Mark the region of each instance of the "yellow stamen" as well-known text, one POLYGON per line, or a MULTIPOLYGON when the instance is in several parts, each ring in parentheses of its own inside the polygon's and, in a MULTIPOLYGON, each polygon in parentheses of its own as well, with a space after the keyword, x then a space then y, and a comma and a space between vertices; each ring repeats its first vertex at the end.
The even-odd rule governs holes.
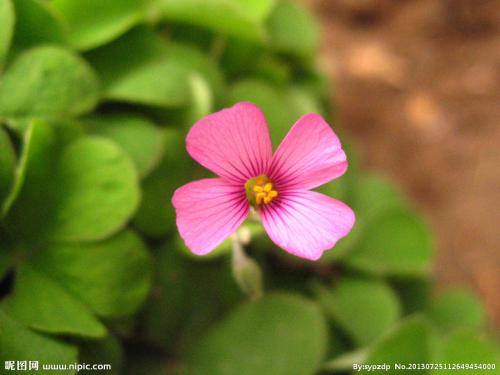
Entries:
POLYGON ((265 196, 260 195, 262 194, 257 194, 256 197, 256 201, 257 205, 260 205, 261 204, 264 197, 265 196))
POLYGON ((258 206, 264 204, 266 205, 271 203, 277 196, 278 198, 278 192, 274 188, 273 183, 265 176, 260 176, 255 178, 253 187, 251 186, 250 190, 255 200, 255 204, 258 206))
POLYGON ((269 191, 268 195, 270 198, 274 198, 278 196, 278 192, 274 190, 270 190, 272 191, 269 191))
POLYGON ((259 193, 263 191, 264 190, 262 186, 256 185, 253 187, 253 191, 256 193, 259 193))

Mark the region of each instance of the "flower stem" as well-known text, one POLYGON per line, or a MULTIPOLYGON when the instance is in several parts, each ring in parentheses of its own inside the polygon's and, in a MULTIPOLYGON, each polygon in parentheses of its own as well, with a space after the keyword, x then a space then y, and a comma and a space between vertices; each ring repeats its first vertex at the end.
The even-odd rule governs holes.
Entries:
POLYGON ((257 262, 246 254, 243 247, 243 242, 237 232, 236 232, 231 235, 232 245, 232 270, 235 280, 243 292, 247 294, 252 299, 256 299, 262 296, 263 293, 262 272, 257 262))

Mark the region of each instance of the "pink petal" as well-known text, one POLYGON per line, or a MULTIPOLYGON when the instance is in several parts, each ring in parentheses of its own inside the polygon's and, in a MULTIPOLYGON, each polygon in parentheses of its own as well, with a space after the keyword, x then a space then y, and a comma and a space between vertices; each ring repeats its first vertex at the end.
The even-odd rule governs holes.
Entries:
POLYGON ((187 149, 192 158, 205 167, 220 176, 233 181, 244 182, 251 178, 262 174, 266 171, 272 155, 272 148, 268 128, 262 111, 252 103, 242 102, 231 107, 209 115, 198 121, 189 132, 186 139, 187 149))
POLYGON ((312 189, 340 176, 347 170, 346 156, 341 147, 340 141, 331 128, 322 117, 316 114, 309 114, 300 118, 293 126, 276 151, 272 159, 268 176, 282 189, 312 189))
POLYGON ((355 215, 351 208, 337 200, 313 191, 288 191, 283 195, 277 201, 259 210, 264 228, 274 243, 293 255, 312 260, 318 260, 324 251, 332 248, 338 240, 348 234, 352 228, 355 220, 355 215))
POLYGON ((245 195, 245 190, 243 186, 228 182, 221 178, 211 178, 191 182, 177 189, 172 199, 172 203, 176 210, 176 222, 180 234, 189 249, 197 255, 207 254, 220 244, 239 227, 249 214, 249 205, 245 195))

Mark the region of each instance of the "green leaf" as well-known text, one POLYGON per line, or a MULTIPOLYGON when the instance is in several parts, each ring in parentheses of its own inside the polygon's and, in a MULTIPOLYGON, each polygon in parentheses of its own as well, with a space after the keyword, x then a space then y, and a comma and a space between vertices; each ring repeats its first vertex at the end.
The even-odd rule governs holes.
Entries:
POLYGON ((15 21, 15 17, 13 5, 11 0, 3 0, 0 4, 0 68, 1 68, 10 48, 11 43, 13 34, 15 21))
POLYGON ((26 133, 23 149, 15 183, 4 208, 5 213, 12 206, 5 220, 6 228, 23 242, 33 241, 38 244, 43 240, 49 239, 63 241, 97 240, 108 236, 122 228, 138 206, 139 196, 138 176, 131 161, 117 145, 103 138, 82 137, 62 148, 58 145, 53 129, 47 123, 34 121, 26 133))
POLYGON ((6 229, 17 234, 20 239, 38 235, 43 232, 43 225, 49 218, 44 211, 39 209, 45 205, 51 190, 49 185, 45 181, 53 179, 52 169, 55 162, 55 138, 53 130, 45 121, 32 121, 24 134, 21 153, 15 176, 14 184, 3 206, 2 211, 4 216, 6 229))
POLYGON ((14 173, 16 161, 16 157, 14 149, 10 140, 9 136, 5 130, 0 126, 0 208, 2 203, 10 190, 14 179, 14 173))
POLYGON ((138 206, 140 197, 137 174, 131 161, 120 148, 110 141, 103 138, 84 137, 69 145, 61 153, 59 161, 54 205, 55 209, 48 237, 58 241, 86 241, 102 239, 116 232, 125 225, 138 206))
POLYGON ((83 120, 86 129, 93 134, 99 135, 113 140, 124 149, 133 161, 141 177, 143 177, 150 173, 160 161, 163 151, 163 135, 162 131, 147 119, 130 114, 107 114, 109 115, 94 116, 83 120))
POLYGON ((394 363, 403 364, 417 364, 430 363, 433 358, 433 354, 436 348, 436 339, 428 321, 420 316, 411 316, 395 326, 389 332, 370 348, 365 363, 368 364, 386 364, 391 365, 391 369, 388 371, 383 370, 373 373, 396 374, 402 373, 394 368, 394 363))
POLYGON ((432 238, 428 228, 417 215, 406 209, 393 209, 377 216, 365 230, 355 249, 348 254, 341 260, 351 267, 371 274, 401 276, 421 276, 428 275, 431 269, 433 251, 432 238))
POLYGON ((244 301, 245 297, 241 290, 236 283, 231 274, 229 262, 225 259, 220 259, 209 262, 191 262, 187 264, 187 289, 189 292, 186 305, 182 307, 183 309, 183 317, 182 326, 175 337, 174 346, 171 348, 182 357, 194 347, 212 326, 216 322, 220 321, 226 314, 244 301))
POLYGON ((142 183, 143 197, 140 207, 134 219, 134 224, 140 231, 149 236, 158 237, 166 234, 172 231, 175 227, 175 213, 171 201, 173 194, 176 189, 189 181, 193 175, 193 163, 189 160, 184 147, 184 136, 176 130, 165 128, 165 142, 163 159, 157 169, 144 179, 142 183))
MULTIPOLYGON (((277 57, 270 54, 268 50, 256 42, 232 37, 223 39, 224 43, 220 58, 220 63, 226 74, 233 81, 236 79, 240 79, 244 76, 248 76, 251 73, 255 72, 256 64, 262 61, 266 65, 270 64, 265 61, 271 57, 271 61, 270 65, 276 67, 274 63, 277 59, 277 57)), ((277 69, 281 77, 289 75, 289 67, 282 65, 277 69)), ((273 69, 273 73, 276 73, 276 69, 273 69)))
MULTIPOLYGON (((269 50, 265 50, 261 55, 252 55, 252 50, 247 52, 251 54, 247 62, 251 66, 247 66, 248 74, 254 75, 260 79, 271 83, 280 85, 288 83, 291 79, 292 73, 293 75, 292 67, 287 60, 278 55, 272 54, 269 50)), ((284 94, 294 100, 293 94, 287 90, 284 94)), ((303 104, 298 102, 299 106, 303 104)), ((297 108, 292 108, 290 109, 294 110, 297 108)), ((238 68, 237 66, 233 68, 238 68)))
POLYGON ((160 8, 165 19, 194 25, 207 28, 217 33, 236 36, 242 38, 254 40, 261 40, 265 38, 263 27, 263 22, 269 14, 274 4, 274 0, 186 0, 182 1, 172 0, 159 0, 160 8))
POLYGON ((212 94, 216 99, 221 98, 224 94, 224 78, 220 67, 208 56, 201 51, 191 45, 178 43, 171 41, 168 42, 166 51, 169 58, 178 62, 182 66, 189 71, 188 76, 197 75, 204 79, 209 85, 212 94))
POLYGON ((341 176, 341 177, 325 184, 316 189, 315 190, 321 193, 340 200, 345 202, 346 198, 349 196, 350 190, 352 184, 350 180, 347 176, 341 176))
POLYGON ((286 107, 286 102, 281 92, 276 88, 263 81, 251 79, 239 82, 231 88, 227 98, 228 106, 243 101, 249 101, 254 103, 260 107, 264 113, 269 126, 272 141, 275 148, 277 147, 297 118, 290 113, 290 109, 286 107))
POLYGON ((129 315, 136 311, 145 300, 151 284, 151 260, 147 249, 139 237, 131 231, 124 231, 104 241, 89 243, 51 245, 39 252, 33 261, 33 265, 47 273, 88 306, 101 317, 117 317, 129 315))
POLYGON ((283 52, 307 58, 312 58, 318 44, 318 28, 314 19, 304 7, 290 1, 279 1, 268 19, 267 25, 270 37, 269 42, 272 48, 279 52, 283 52))
POLYGON ((404 208, 407 204, 401 192, 389 181, 379 176, 368 174, 361 174, 356 172, 356 160, 348 144, 343 144, 348 156, 349 166, 347 173, 339 180, 335 180, 319 188, 318 191, 347 202, 353 208, 356 215, 356 222, 352 230, 349 235, 341 239, 332 251, 327 252, 322 258, 323 261, 338 261, 354 250, 358 245, 368 225, 378 225, 378 220, 377 216, 391 210, 395 209, 404 208))
MULTIPOLYGON (((39 361, 39 369, 44 364, 53 364, 57 363, 66 364, 75 363, 77 360, 77 351, 75 347, 69 344, 58 341, 52 338, 46 337, 31 331, 13 319, 0 309, 0 359, 10 361, 18 361, 34 360, 39 361)), ((57 371, 61 374, 74 374, 76 371, 57 371)))
POLYGON ((112 1, 92 0, 79 1, 69 0, 54 0, 53 5, 61 14, 65 19, 70 28, 69 39, 71 44, 78 49, 84 50, 96 47, 109 42, 122 34, 139 22, 145 17, 146 5, 150 2, 147 0, 116 0, 112 1))
POLYGON ((465 330, 454 332, 445 342, 442 349, 437 357, 434 361, 436 363, 448 364, 461 366, 455 369, 444 370, 434 369, 430 374, 460 374, 483 373, 494 373, 490 370, 478 368, 461 368, 462 363, 465 366, 477 364, 498 364, 500 360, 500 350, 497 344, 483 337, 465 330))
POLYGON ((368 174, 360 174, 355 183, 355 192, 354 205, 357 214, 362 217, 363 221, 368 221, 380 214, 390 210, 407 207, 407 203, 405 198, 401 192, 391 181, 379 176, 368 174))
POLYGON ((95 107, 99 98, 99 83, 92 69, 83 59, 69 51, 55 46, 42 46, 26 51, 16 59, 5 73, 0 83, 0 115, 8 117, 39 116, 66 116, 77 115, 89 111, 95 107))
POLYGON ((294 114, 296 114, 297 118, 303 115, 310 113, 314 113, 319 114, 325 116, 324 109, 318 97, 312 93, 310 89, 302 85, 295 85, 290 87, 286 91, 287 101, 291 107, 294 114))
POLYGON ((176 60, 170 58, 166 44, 161 38, 148 28, 142 27, 132 30, 117 40, 110 44, 89 52, 87 56, 98 72, 103 80, 105 97, 110 100, 164 107, 174 107, 183 105, 188 103, 190 96, 188 81, 188 70, 176 60), (129 53, 132 45, 135 53, 129 53))
POLYGON ((280 86, 273 85, 261 79, 247 79, 238 82, 232 86, 226 100, 227 105, 232 105, 238 102, 245 101, 253 102, 261 108, 265 115, 269 128, 274 148, 277 148, 292 126, 299 118, 308 113, 313 112, 321 114, 320 105, 315 96, 298 85, 280 86))
POLYGON ((323 317, 316 306, 303 298, 291 295, 268 295, 253 303, 245 304, 234 311, 215 327, 202 339, 196 342, 188 360, 191 374, 216 375, 256 375, 312 375, 318 367, 326 349, 326 327, 323 317))
POLYGON ((55 12, 50 3, 39 0, 13 0, 16 17, 16 21, 13 45, 13 49, 18 51, 33 47, 39 44, 45 43, 67 45, 67 31, 65 25, 55 12))
POLYGON ((14 292, 8 301, 9 312, 25 325, 44 332, 59 334, 68 334, 93 337, 103 337, 106 333, 106 329, 95 317, 86 306, 66 291, 63 284, 58 284, 49 274, 45 274, 28 264, 24 264, 17 268, 14 292))
POLYGON ((324 288, 318 289, 318 298, 325 312, 329 316, 350 336, 357 346, 363 346, 369 344, 381 335, 401 317, 401 308, 396 295, 389 285, 382 280, 347 277, 340 280, 331 290, 324 288))
POLYGON ((480 299, 470 291, 463 289, 453 289, 445 292, 431 300, 427 310, 429 317, 441 328, 446 332, 455 329, 463 328, 478 329, 484 327, 486 323, 486 313, 480 299))

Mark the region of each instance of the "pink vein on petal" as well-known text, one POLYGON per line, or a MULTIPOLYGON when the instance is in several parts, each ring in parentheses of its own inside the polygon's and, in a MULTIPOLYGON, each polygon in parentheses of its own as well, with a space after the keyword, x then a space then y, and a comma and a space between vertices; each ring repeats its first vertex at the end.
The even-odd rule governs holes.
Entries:
POLYGON ((176 222, 181 236, 190 250, 194 253, 200 255, 207 254, 220 244, 241 225, 248 215, 249 211, 249 205, 245 195, 244 187, 239 184, 232 183, 220 178, 212 178, 191 182, 177 189, 172 199, 173 204, 176 210, 176 222))
POLYGON ((279 201, 259 210, 264 228, 274 243, 293 255, 312 260, 316 260, 320 258, 323 252, 333 247, 338 240, 348 234, 354 225, 355 217, 351 208, 337 200, 316 192, 308 191, 290 191, 279 197, 279 201))
POLYGON ((272 146, 266 121, 260 109, 256 106, 250 103, 243 102, 209 115, 198 121, 189 132, 186 139, 187 149, 192 158, 205 167, 220 176, 235 182, 244 182, 253 177, 264 173, 267 168, 272 155, 272 146))
POLYGON ((341 147, 340 141, 331 128, 322 117, 316 114, 309 114, 302 117, 296 122, 278 148, 273 156, 269 170, 269 177, 278 185, 281 190, 294 189, 311 189, 319 186, 342 175, 347 170, 347 163, 346 156, 341 147))

